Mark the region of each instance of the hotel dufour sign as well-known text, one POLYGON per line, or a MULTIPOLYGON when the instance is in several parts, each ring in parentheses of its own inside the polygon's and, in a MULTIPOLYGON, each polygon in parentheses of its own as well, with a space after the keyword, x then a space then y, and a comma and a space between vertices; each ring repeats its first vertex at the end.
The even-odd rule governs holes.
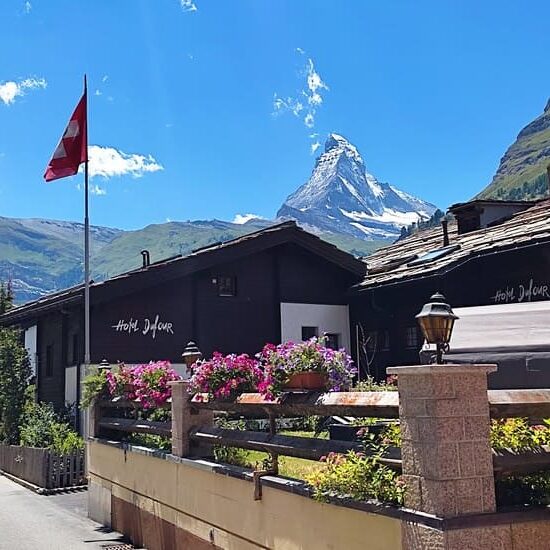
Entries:
POLYGON ((548 284, 542 284, 536 283, 531 278, 527 284, 519 284, 515 286, 508 286, 503 289, 498 289, 491 298, 491 301, 496 304, 533 301, 546 300, 550 299, 550 292, 548 284))
POLYGON ((138 319, 121 319, 115 324, 110 327, 116 332, 124 333, 129 335, 134 334, 138 334, 151 337, 154 341, 158 333, 173 335, 173 323, 161 320, 160 315, 157 314, 153 320, 148 318, 138 319))

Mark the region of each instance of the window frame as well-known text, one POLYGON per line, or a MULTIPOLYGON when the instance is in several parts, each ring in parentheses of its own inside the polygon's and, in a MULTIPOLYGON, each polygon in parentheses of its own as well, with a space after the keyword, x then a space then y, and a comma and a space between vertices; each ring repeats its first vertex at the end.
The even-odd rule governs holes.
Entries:
POLYGON ((231 297, 237 297, 237 283, 236 276, 232 275, 218 275, 216 278, 217 293, 218 297, 224 297, 222 298, 231 297), (222 281, 225 283, 230 282, 230 290, 222 291, 222 281))

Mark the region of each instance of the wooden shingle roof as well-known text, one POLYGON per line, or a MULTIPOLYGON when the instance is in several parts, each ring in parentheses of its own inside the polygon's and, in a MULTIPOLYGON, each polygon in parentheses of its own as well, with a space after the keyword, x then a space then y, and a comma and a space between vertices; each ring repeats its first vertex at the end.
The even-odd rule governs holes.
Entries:
POLYGON ((361 283, 357 284, 354 290, 360 290, 417 279, 425 276, 444 273, 478 256, 544 242, 550 242, 550 199, 544 199, 525 210, 514 215, 508 220, 498 225, 458 235, 456 222, 449 223, 449 249, 431 261, 421 262, 422 256, 443 248, 443 232, 441 227, 434 228, 416 233, 392 245, 380 249, 365 259, 367 266, 367 274, 361 283))

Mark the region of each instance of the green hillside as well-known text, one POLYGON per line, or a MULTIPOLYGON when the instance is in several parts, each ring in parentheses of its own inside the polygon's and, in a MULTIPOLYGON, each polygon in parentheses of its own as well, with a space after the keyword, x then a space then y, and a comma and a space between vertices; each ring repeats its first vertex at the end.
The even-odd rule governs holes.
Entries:
MULTIPOLYGON (((17 302, 22 303, 79 283, 83 281, 83 229, 81 223, 34 219, 15 219, 0 217, 0 280, 12 280, 17 302)), ((185 255, 196 249, 218 242, 227 241, 268 226, 273 222, 258 220, 241 225, 215 220, 209 221, 173 222, 148 226, 137 231, 124 231, 108 228, 91 226, 91 265, 92 277, 96 282, 139 267, 142 263, 141 251, 147 249, 153 262, 180 254, 185 255)), ((325 233, 320 237, 357 256, 366 256, 381 246, 387 245, 388 241, 365 241, 346 234, 325 233)))
POLYGON ((490 185, 481 192, 476 198, 485 199, 503 199, 514 200, 535 199, 548 196, 548 185, 547 168, 550 163, 550 100, 543 113, 532 122, 522 129, 516 140, 508 149, 502 158, 498 169, 490 185))

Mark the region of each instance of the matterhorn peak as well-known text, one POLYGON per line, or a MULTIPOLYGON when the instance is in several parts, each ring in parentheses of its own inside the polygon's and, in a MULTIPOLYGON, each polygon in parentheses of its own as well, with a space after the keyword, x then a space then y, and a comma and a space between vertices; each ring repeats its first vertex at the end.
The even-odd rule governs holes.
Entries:
POLYGON ((363 161, 356 147, 348 140, 344 136, 335 133, 331 133, 326 140, 324 150, 324 154, 328 154, 337 155, 344 154, 348 157, 362 164, 363 161))
POLYGON ((310 179, 288 197, 278 212, 279 217, 295 219, 305 225, 336 233, 348 233, 355 237, 368 240, 397 238, 402 227, 429 218, 436 208, 432 205, 405 193, 386 183, 380 183, 375 176, 369 173, 357 148, 346 138, 340 134, 330 133, 326 141, 324 151, 317 159, 310 179))

